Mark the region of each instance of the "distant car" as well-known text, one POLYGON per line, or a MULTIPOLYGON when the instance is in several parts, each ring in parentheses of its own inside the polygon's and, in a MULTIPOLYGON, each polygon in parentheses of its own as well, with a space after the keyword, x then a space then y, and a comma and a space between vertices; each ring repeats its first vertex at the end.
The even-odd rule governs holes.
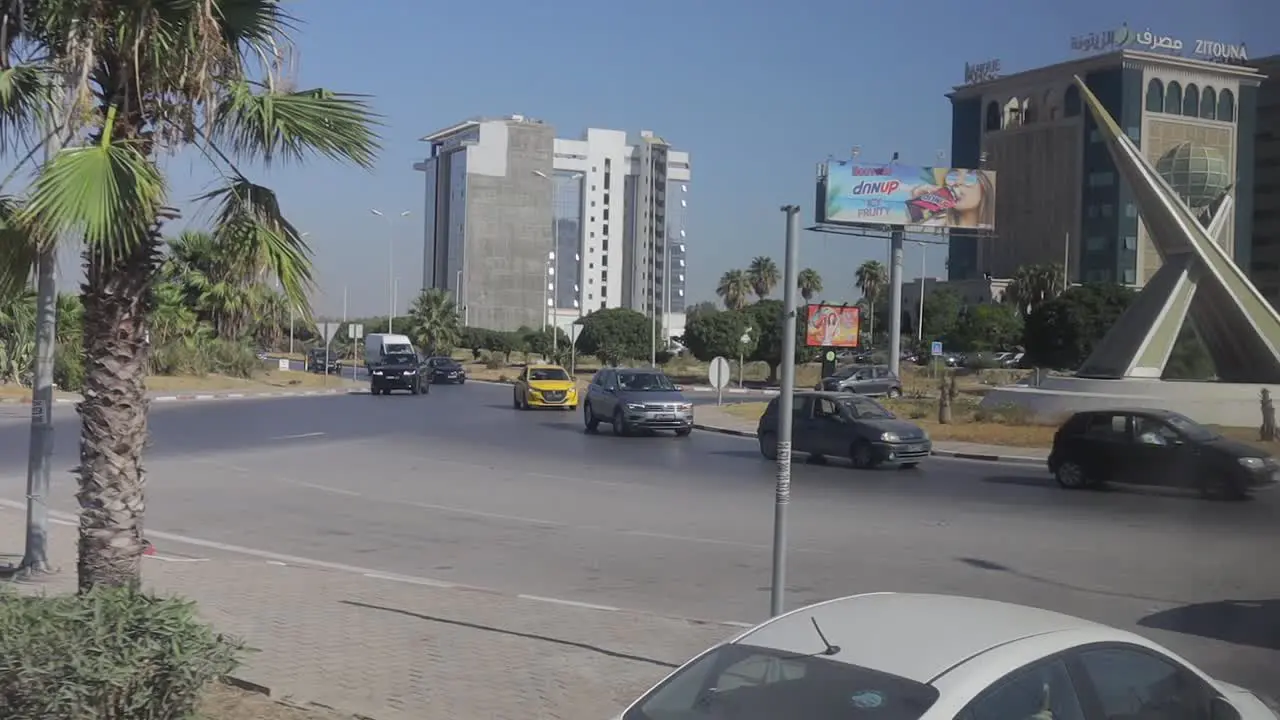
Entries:
POLYGON ((818 390, 846 392, 872 396, 899 397, 902 393, 901 381, 888 366, 875 365, 873 366, 851 366, 837 369, 834 374, 821 380, 814 389, 818 390))
POLYGON ((1169 650, 1136 634, 1056 612, 991 600, 931 594, 871 593, 827 601, 777 616, 693 658, 628 707, 616 720, 692 720, 696 718, 747 720, 849 718, 855 720, 1277 720, 1277 714, 1259 695, 1213 678, 1169 650))
POLYGON ((306 356, 305 367, 305 371, 316 373, 338 373, 341 369, 341 365, 339 360, 334 354, 330 354, 326 361, 326 353, 324 348, 310 350, 306 356))
POLYGON ((1242 500, 1253 489, 1273 485, 1280 479, 1280 464, 1267 452, 1249 444, 1228 439, 1179 413, 1154 409, 1113 409, 1079 412, 1070 417, 1057 431, 1047 466, 1062 487, 1070 489, 1098 488, 1110 481, 1144 485, 1160 485, 1197 489, 1203 495, 1242 500))
MULTIPOLYGON (((923 429, 913 423, 898 419, 888 410, 868 397, 826 391, 822 392, 798 392, 793 396, 792 445, 793 452, 802 453, 817 461, 832 457, 846 457, 856 468, 871 469, 886 463, 909 469, 931 454, 931 440, 923 429)), ((779 397, 773 397, 758 423, 757 436, 761 453, 767 459, 777 459, 779 397)))
POLYGON ((596 374, 588 388, 583 414, 585 427, 588 433, 594 433, 600 423, 609 423, 616 435, 629 435, 638 430, 673 430, 677 436, 684 437, 692 433, 694 418, 693 406, 682 394, 679 388, 661 370, 651 369, 605 368, 596 374))
POLYGON ((578 406, 578 393, 575 382, 563 367, 556 365, 530 365, 518 376, 513 389, 513 404, 515 408, 524 410, 549 407, 571 410, 576 410, 578 406))
POLYGON ((406 390, 415 395, 424 395, 430 393, 430 381, 427 375, 427 367, 420 355, 411 348, 406 352, 393 352, 382 355, 377 363, 369 367, 371 395, 381 394, 388 395, 394 390, 406 390))
POLYGON ((436 356, 427 359, 426 364, 429 372, 428 381, 435 384, 464 384, 466 380, 466 373, 464 367, 450 357, 436 356))

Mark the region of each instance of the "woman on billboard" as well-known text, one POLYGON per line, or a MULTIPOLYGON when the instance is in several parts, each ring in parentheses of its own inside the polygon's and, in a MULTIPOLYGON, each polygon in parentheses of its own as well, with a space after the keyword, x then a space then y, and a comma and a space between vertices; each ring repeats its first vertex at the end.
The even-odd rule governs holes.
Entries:
POLYGON ((912 215, 924 215, 919 224, 926 226, 980 229, 993 229, 995 220, 994 185, 986 172, 973 170, 935 168, 936 186, 920 185, 912 189, 912 199, 908 204, 927 197, 931 200, 912 215))

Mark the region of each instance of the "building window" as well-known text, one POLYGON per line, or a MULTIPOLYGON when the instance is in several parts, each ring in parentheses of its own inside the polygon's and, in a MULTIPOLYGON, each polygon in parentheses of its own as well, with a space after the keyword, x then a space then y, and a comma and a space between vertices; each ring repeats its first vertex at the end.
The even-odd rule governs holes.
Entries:
POLYGON ((1133 203, 1127 203, 1125 206, 1125 216, 1128 218, 1138 218, 1138 211, 1136 207, 1133 203))
POLYGON ((1146 96, 1146 111, 1151 112, 1164 112, 1165 90, 1163 83, 1158 79, 1154 78, 1149 81, 1146 96))
POLYGON ((1107 239, 1103 236, 1092 236, 1086 239, 1086 250, 1092 252, 1100 251, 1105 249, 1107 244, 1107 239))
POLYGON ((1131 285, 1135 284, 1136 280, 1136 274, 1134 270, 1130 269, 1125 269, 1123 272, 1123 283, 1127 285, 1131 285))
POLYGON ((1103 204, 1101 207, 1101 213, 1102 217, 1107 218, 1113 217, 1114 211, 1114 206, 1110 204, 1103 204))
POLYGON ((1199 114, 1201 118, 1213 120, 1217 118, 1217 94, 1212 87, 1206 87, 1202 93, 1199 114))
POLYGON ((1234 95, 1230 89, 1223 89, 1219 94, 1217 115, 1217 119, 1224 122, 1233 122, 1235 118, 1235 106, 1234 95))
POLYGON ((987 132, 999 130, 1001 127, 1001 112, 999 104, 993 101, 987 105, 985 124, 985 128, 987 132))
POLYGON ((1185 116, 1197 117, 1199 114, 1199 103, 1200 95, 1198 87, 1194 84, 1189 84, 1185 89, 1182 108, 1182 114, 1185 116))
POLYGON ((1130 235, 1124 237, 1124 246, 1125 250, 1131 251, 1135 251, 1137 244, 1137 240, 1136 236, 1130 235))
POLYGON ((1099 215, 1099 209, 1097 205, 1089 205, 1087 208, 1087 217, 1091 219, 1096 219, 1099 215))
POLYGON ((1176 81, 1170 81, 1167 85, 1164 105, 1165 112, 1176 114, 1179 112, 1182 106, 1183 98, 1182 86, 1176 81))
POLYGON ((1064 115, 1067 117, 1074 117, 1080 115, 1082 111, 1082 103, 1080 93, 1078 88, 1075 84, 1069 86, 1064 94, 1064 115))
POLYGON ((1090 173, 1088 177, 1088 185, 1091 187, 1108 187, 1113 185, 1115 181, 1115 177, 1113 173, 1104 171, 1098 172, 1090 173))

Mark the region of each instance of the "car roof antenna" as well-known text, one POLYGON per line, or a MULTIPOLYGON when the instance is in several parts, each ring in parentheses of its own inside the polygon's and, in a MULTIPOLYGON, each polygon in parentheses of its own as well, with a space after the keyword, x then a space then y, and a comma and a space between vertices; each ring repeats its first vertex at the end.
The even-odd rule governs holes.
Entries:
POLYGON ((832 656, 841 652, 841 648, 830 643, 820 627, 816 618, 811 616, 811 621, 815 630, 825 647, 821 655, 828 656, 832 656))

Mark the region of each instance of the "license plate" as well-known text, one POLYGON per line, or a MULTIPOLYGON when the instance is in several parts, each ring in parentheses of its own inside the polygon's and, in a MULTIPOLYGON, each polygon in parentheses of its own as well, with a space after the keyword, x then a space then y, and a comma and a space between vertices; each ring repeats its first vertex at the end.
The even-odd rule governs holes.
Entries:
POLYGON ((913 445, 909 445, 907 448, 907 452, 923 452, 925 449, 925 445, 921 444, 917 444, 913 445))
POLYGON ((660 421, 671 421, 675 420, 675 415, 670 413, 662 413, 656 415, 656 419, 660 421))

